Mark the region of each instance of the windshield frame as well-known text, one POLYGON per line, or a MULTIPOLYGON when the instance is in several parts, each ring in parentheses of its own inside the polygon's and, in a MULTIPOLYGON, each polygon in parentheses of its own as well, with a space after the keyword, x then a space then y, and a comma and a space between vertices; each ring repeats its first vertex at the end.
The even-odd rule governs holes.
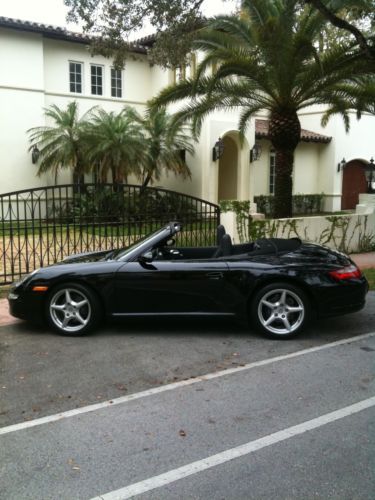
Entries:
POLYGON ((131 246, 121 250, 119 254, 113 259, 120 262, 123 261, 129 262, 130 261, 134 261, 141 255, 156 245, 160 243, 164 240, 169 238, 181 230, 180 224, 173 222, 142 238, 138 240, 133 244, 131 246))

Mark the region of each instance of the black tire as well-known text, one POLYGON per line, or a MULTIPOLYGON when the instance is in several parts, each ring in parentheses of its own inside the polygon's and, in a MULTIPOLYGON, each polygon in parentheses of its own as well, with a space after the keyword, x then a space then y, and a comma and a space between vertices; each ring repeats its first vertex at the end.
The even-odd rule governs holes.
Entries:
POLYGON ((69 336, 81 336, 86 334, 93 330, 100 322, 102 315, 102 307, 96 295, 86 286, 74 283, 65 283, 59 285, 52 290, 47 299, 45 312, 48 324, 57 332, 62 335, 69 336))
POLYGON ((275 339, 288 339, 296 336, 301 333, 309 322, 311 317, 311 306, 308 298, 304 292, 299 287, 283 282, 276 282, 265 286, 256 293, 251 303, 250 312, 250 319, 255 326, 262 334, 275 339))

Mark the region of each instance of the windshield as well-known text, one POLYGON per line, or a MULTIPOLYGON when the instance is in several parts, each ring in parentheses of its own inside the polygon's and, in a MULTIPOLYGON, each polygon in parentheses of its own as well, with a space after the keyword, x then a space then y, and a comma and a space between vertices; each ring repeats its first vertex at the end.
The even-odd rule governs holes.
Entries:
POLYGON ((157 235, 159 235, 164 232, 165 232, 166 228, 164 227, 160 229, 139 239, 134 243, 128 247, 118 250, 114 251, 114 254, 111 254, 110 258, 114 260, 121 260, 126 256, 131 253, 135 252, 139 247, 144 246, 146 241, 154 239, 157 235))

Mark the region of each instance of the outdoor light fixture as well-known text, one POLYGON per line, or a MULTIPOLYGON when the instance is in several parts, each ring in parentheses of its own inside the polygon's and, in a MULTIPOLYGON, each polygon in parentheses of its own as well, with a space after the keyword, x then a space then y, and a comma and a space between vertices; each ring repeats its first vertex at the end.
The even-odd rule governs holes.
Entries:
POLYGON ((260 159, 261 154, 262 150, 260 143, 256 142, 253 147, 250 151, 250 163, 251 163, 260 159))
POLYGON ((339 171, 344 169, 343 168, 346 166, 346 162, 344 157, 338 164, 337 168, 337 172, 341 172, 339 171))
POLYGON ((223 154, 224 150, 224 144, 223 140, 219 137, 218 141, 215 144, 212 150, 212 157, 213 161, 215 161, 219 159, 223 154))
POLYGON ((35 144, 32 149, 31 156, 32 154, 32 163, 35 164, 37 163, 40 155, 40 151, 35 144))
POLYGON ((373 184, 375 181, 375 174, 374 176, 375 170, 374 160, 375 159, 371 158, 369 164, 368 164, 364 167, 365 171, 366 178, 368 186, 367 189, 367 193, 375 193, 375 189, 373 188, 373 184))

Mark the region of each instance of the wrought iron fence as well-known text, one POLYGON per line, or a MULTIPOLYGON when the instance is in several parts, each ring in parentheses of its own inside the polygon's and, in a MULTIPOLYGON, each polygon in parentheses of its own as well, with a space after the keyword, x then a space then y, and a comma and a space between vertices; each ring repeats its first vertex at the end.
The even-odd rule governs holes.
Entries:
POLYGON ((173 220, 182 222, 184 228, 177 243, 181 246, 202 246, 215 244, 216 230, 220 218, 219 206, 200 199, 176 192, 157 188, 142 188, 136 185, 96 184, 75 185, 70 184, 45 187, 9 193, 0 195, 0 285, 10 283, 36 268, 60 261, 68 255, 82 252, 125 247, 164 224, 173 220))

